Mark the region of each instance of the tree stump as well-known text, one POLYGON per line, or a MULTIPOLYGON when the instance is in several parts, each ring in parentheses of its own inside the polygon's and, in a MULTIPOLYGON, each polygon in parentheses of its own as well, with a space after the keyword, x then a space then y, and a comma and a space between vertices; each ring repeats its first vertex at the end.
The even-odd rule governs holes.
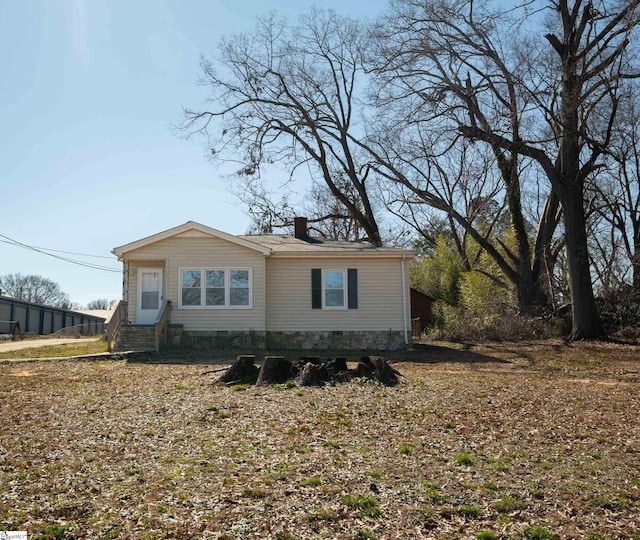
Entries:
POLYGON ((325 367, 328 373, 332 376, 334 376, 340 373, 348 372, 347 362, 345 357, 339 357, 334 359, 328 359, 326 363, 325 362, 325 367))
POLYGON ((254 365, 255 355, 239 355, 230 367, 219 378, 217 382, 223 383, 238 382, 248 382, 253 384, 256 380, 258 376, 258 368, 254 365))
POLYGON ((377 380, 387 386, 395 386, 398 382, 398 372, 389 365, 383 357, 375 356, 370 357, 366 356, 362 356, 356 371, 358 376, 364 377, 377 380))
POLYGON ((266 356, 261 367, 256 384, 257 386, 283 383, 295 377, 296 371, 294 370, 292 362, 288 360, 283 356, 266 356))
POLYGON ((303 368, 297 379, 297 381, 300 386, 322 386, 330 377, 324 365, 318 365, 308 362, 303 368))
POLYGON ((321 361, 320 357, 314 356, 300 356, 299 359, 303 366, 309 363, 316 365, 320 365, 321 361))
POLYGON ((321 365, 320 357, 310 356, 301 356, 292 362, 293 369, 293 373, 298 374, 302 372, 306 364, 310 363, 317 366, 321 365))

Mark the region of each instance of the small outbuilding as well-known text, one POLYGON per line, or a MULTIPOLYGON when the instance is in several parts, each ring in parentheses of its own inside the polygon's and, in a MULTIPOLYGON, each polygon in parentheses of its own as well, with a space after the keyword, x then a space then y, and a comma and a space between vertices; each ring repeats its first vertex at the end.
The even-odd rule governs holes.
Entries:
POLYGON ((416 289, 412 288, 410 290, 411 306, 411 316, 414 328, 413 334, 419 334, 424 329, 426 325, 432 322, 433 315, 432 310, 433 299, 429 296, 416 289))

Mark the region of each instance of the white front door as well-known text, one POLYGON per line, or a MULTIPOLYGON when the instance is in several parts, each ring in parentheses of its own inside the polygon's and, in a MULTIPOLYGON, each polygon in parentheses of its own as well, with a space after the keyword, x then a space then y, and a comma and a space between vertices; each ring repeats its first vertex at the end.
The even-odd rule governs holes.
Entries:
POLYGON ((138 275, 138 287, 136 317, 136 324, 151 324, 155 323, 163 298, 163 268, 139 268, 137 273, 138 275))

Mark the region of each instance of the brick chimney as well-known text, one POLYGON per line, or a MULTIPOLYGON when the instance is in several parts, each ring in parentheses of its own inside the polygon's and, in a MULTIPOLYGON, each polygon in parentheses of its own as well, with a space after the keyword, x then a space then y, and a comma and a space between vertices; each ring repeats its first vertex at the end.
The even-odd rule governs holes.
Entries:
POLYGON ((294 217, 294 234, 295 238, 306 240, 308 236, 307 229, 307 217, 294 217))

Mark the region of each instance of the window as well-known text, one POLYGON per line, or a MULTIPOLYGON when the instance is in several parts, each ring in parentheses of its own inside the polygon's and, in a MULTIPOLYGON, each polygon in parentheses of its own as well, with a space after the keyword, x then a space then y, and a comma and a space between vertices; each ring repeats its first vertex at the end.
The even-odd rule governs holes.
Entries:
POLYGON ((249 272, 248 270, 229 270, 229 277, 230 275, 229 284, 230 293, 229 297, 231 306, 249 306, 250 293, 249 272))
POLYGON ((312 309, 358 309, 358 288, 357 269, 339 270, 335 270, 311 269, 311 291, 312 309))
POLYGON ((345 308, 345 288, 346 280, 345 271, 325 271, 323 277, 324 281, 323 286, 323 308, 345 308))
POLYGON ((180 269, 180 284, 181 282, 179 308, 251 308, 251 269, 180 269))
POLYGON ((186 306, 200 306, 201 302, 201 276, 200 271, 192 270, 181 271, 181 305, 186 306))
POLYGON ((206 270, 206 306, 225 306, 226 291, 225 282, 225 270, 206 270))
POLYGON ((141 270, 141 290, 140 297, 141 309, 150 310, 158 309, 159 307, 161 285, 160 287, 161 272, 155 271, 157 272, 141 270))

